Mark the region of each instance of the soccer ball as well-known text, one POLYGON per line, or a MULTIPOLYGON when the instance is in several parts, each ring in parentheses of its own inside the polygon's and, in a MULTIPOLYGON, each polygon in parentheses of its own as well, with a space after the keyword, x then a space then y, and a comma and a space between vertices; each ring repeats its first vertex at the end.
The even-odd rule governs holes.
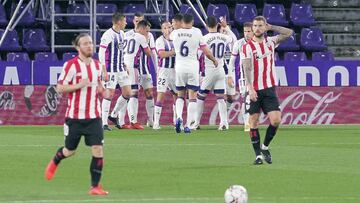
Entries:
POLYGON ((248 194, 246 188, 240 185, 232 185, 234 186, 230 186, 225 192, 224 198, 226 203, 247 203, 248 198, 248 194))

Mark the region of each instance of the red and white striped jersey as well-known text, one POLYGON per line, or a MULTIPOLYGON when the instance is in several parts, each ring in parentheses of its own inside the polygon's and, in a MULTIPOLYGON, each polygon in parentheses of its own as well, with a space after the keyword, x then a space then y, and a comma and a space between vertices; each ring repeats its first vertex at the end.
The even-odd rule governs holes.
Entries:
POLYGON ((68 94, 68 104, 65 117, 75 119, 92 119, 101 117, 101 110, 99 98, 97 90, 99 80, 101 75, 100 62, 96 60, 92 60, 92 61, 89 65, 85 64, 82 60, 76 57, 64 63, 63 69, 60 76, 58 80, 58 84, 65 85, 74 85, 79 83, 81 79, 89 79, 91 84, 91 85, 77 90, 68 94))
POLYGON ((255 90, 260 90, 272 87, 277 85, 277 80, 274 59, 274 50, 276 47, 276 37, 265 37, 261 43, 256 42, 253 40, 249 40, 242 48, 240 58, 243 59, 251 59, 253 67, 253 86, 255 90))

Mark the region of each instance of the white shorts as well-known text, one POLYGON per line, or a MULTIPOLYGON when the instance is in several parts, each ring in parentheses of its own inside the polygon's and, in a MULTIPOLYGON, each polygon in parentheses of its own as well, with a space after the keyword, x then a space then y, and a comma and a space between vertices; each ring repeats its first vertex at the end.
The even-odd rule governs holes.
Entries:
POLYGON ((139 78, 139 83, 145 91, 147 89, 153 88, 153 83, 152 76, 150 74, 146 74, 144 75, 140 75, 139 78))
POLYGON ((168 89, 174 93, 176 93, 175 78, 175 70, 172 68, 159 68, 157 83, 157 92, 160 92, 165 93, 167 90, 168 89))
POLYGON ((131 89, 139 89, 139 70, 135 68, 129 68, 129 74, 131 85, 131 89))
POLYGON ((212 89, 214 92, 214 94, 224 94, 225 92, 226 82, 225 77, 225 73, 220 71, 210 71, 206 73, 200 88, 200 93, 204 93, 208 94, 212 89))
POLYGON ((104 88, 109 89, 115 89, 117 84, 121 87, 128 86, 132 85, 131 84, 131 81, 129 76, 127 72, 125 71, 121 71, 123 72, 108 73, 109 77, 110 80, 108 82, 104 82, 103 80, 103 84, 104 88))
POLYGON ((176 90, 180 90, 191 89, 195 91, 198 91, 199 87, 199 82, 200 78, 199 77, 199 73, 191 73, 177 72, 175 73, 176 79, 175 83, 176 87, 176 90))
POLYGON ((236 94, 236 83, 235 74, 231 76, 234 82, 234 86, 232 87, 228 85, 227 78, 226 79, 226 88, 225 93, 226 95, 230 95, 232 96, 236 94))

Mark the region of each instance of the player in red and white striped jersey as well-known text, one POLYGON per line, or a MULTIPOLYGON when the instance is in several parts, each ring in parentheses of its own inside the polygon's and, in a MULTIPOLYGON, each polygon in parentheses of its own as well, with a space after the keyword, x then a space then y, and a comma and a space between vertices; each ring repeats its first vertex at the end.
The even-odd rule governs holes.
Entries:
POLYGON ((275 71, 274 55, 274 50, 277 45, 291 36, 293 32, 292 30, 287 28, 268 24, 263 16, 259 16, 254 18, 252 27, 254 34, 253 38, 246 43, 242 48, 241 57, 245 75, 246 82, 249 93, 250 103, 246 105, 246 109, 250 115, 249 121, 250 123, 250 135, 252 143, 256 156, 254 164, 262 164, 262 157, 264 157, 265 161, 270 164, 272 163, 272 158, 268 148, 271 141, 275 135, 281 120, 280 106, 276 93, 275 88, 277 81, 275 71), (258 128, 260 110, 262 110, 268 117, 270 121, 263 144, 260 146, 260 136, 258 128), (266 37, 265 33, 269 30, 276 32, 280 34, 274 37, 266 37))
POLYGON ((86 145, 91 146, 92 154, 92 159, 90 167, 91 179, 91 188, 89 192, 90 195, 106 195, 109 193, 103 190, 99 183, 103 166, 103 133, 99 95, 103 91, 100 79, 101 75, 101 67, 99 61, 92 59, 94 45, 91 38, 88 34, 80 34, 75 38, 74 45, 80 55, 66 62, 58 80, 57 91, 60 93, 68 93, 68 106, 66 111, 64 128, 65 142, 65 146, 58 149, 54 157, 48 165, 45 172, 45 176, 47 180, 51 180, 54 176, 58 166, 61 160, 73 155, 81 139, 81 136, 84 135, 86 145))

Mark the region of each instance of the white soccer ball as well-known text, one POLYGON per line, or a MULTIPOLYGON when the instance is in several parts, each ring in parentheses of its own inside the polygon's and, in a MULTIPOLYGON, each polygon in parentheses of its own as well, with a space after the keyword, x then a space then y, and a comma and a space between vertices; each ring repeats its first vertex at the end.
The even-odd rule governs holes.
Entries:
POLYGON ((226 203, 247 203, 248 198, 248 194, 246 188, 240 185, 232 185, 234 186, 230 186, 225 192, 224 198, 226 203))

